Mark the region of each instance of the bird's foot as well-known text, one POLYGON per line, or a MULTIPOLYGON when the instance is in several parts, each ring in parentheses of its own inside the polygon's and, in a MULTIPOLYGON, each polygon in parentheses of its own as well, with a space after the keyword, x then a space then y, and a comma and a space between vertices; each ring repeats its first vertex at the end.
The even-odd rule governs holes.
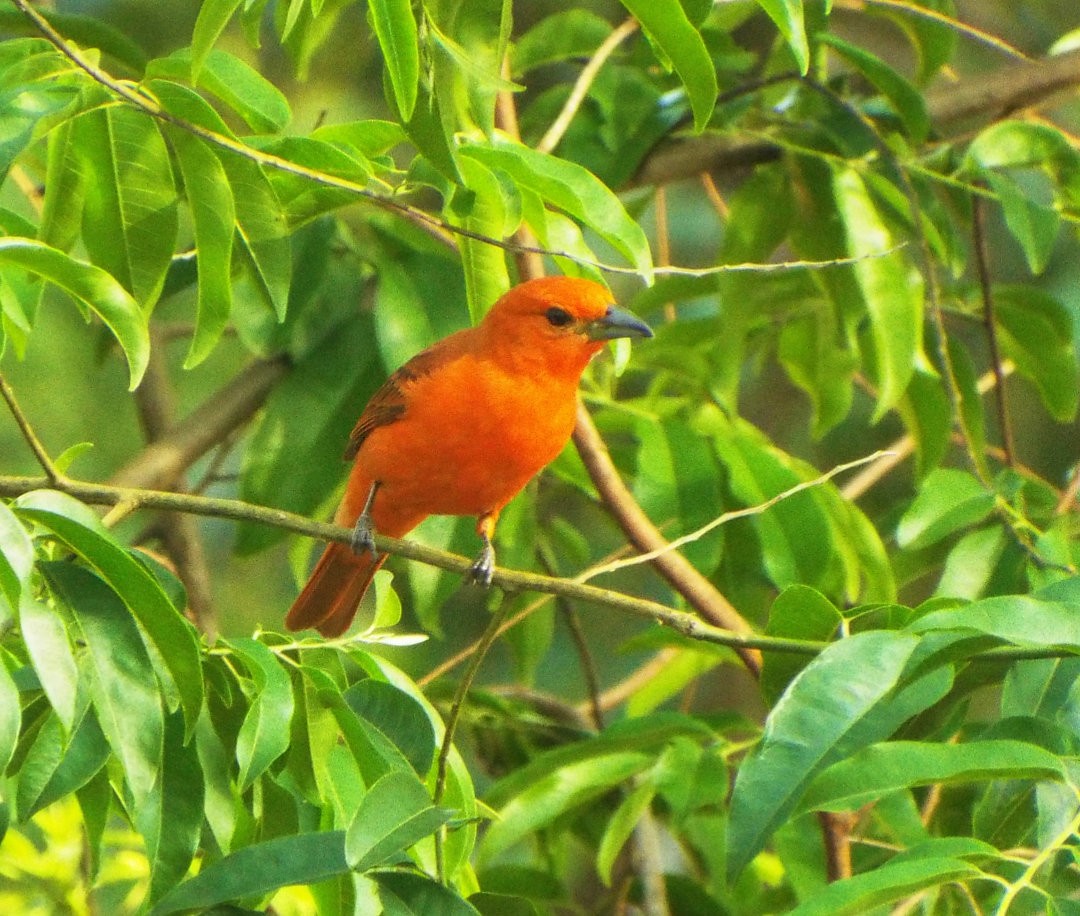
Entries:
POLYGON ((481 552, 470 567, 468 573, 468 578, 472 581, 487 587, 491 585, 495 567, 495 551, 490 541, 485 539, 481 552))
POLYGON ((377 491, 379 487, 379 482, 375 481, 372 486, 362 511, 355 523, 350 541, 351 548, 358 555, 362 555, 365 551, 370 552, 372 559, 378 559, 378 553, 375 541, 375 528, 371 514, 371 508, 377 491))

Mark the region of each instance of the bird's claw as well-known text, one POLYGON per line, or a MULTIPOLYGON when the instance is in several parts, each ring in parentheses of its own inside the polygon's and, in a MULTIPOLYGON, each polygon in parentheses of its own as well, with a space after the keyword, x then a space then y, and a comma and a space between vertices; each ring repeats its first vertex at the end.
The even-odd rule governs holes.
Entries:
POLYGON ((370 516, 362 514, 355 523, 350 540, 350 546, 357 555, 362 555, 369 551, 373 559, 378 559, 378 553, 375 541, 375 530, 370 516))
POLYGON ((468 573, 469 579, 487 588, 491 585, 495 568, 495 552, 490 542, 486 542, 477 558, 470 567, 468 573))

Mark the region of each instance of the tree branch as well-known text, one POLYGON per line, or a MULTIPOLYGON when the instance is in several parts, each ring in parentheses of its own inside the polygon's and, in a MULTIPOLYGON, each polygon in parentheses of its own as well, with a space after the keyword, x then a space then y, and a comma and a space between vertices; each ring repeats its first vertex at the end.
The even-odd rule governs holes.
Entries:
POLYGON ((253 362, 226 385, 162 437, 148 446, 137 456, 113 475, 110 483, 115 487, 160 489, 169 488, 200 457, 231 431, 247 422, 261 406, 274 386, 289 370, 288 360, 282 355, 274 359, 253 362))
MULTIPOLYGON (((931 121, 940 133, 970 128, 972 121, 993 121, 1021 109, 1047 103, 1055 94, 1080 86, 1080 51, 1074 51, 1043 60, 1019 62, 1005 66, 995 73, 974 75, 947 86, 933 89, 926 94, 927 108, 931 121)), ((704 171, 730 171, 778 160, 783 152, 778 145, 716 133, 677 138, 662 142, 643 162, 630 186, 638 186, 669 183, 694 177, 704 171)))
MULTIPOLYGON (((282 510, 250 504, 243 501, 148 489, 121 487, 66 478, 55 483, 44 477, 0 476, 0 497, 15 497, 34 490, 54 488, 89 504, 114 506, 122 503, 133 508, 184 512, 201 516, 259 523, 322 540, 350 544, 353 529, 317 521, 282 510)), ((690 638, 732 647, 739 651, 764 649, 806 655, 816 654, 828 644, 823 642, 738 634, 710 625, 696 616, 650 600, 547 575, 497 568, 492 583, 510 592, 533 591, 620 611, 653 620, 690 638)), ((473 564, 472 559, 405 540, 375 535, 378 550, 466 576, 473 564)))

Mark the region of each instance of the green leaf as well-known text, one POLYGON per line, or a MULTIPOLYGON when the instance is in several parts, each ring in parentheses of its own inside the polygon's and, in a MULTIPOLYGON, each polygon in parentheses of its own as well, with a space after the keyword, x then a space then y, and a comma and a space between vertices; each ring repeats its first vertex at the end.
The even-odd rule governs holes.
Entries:
POLYGON ((1080 618, 1075 601, 1057 601, 1022 595, 989 597, 962 607, 928 613, 912 622, 908 628, 915 633, 925 633, 935 630, 972 630, 1020 647, 1040 648, 1053 647, 1080 647, 1080 618))
POLYGON ((645 768, 654 760, 649 754, 624 751, 597 755, 579 762, 562 766, 548 775, 541 777, 525 790, 511 798, 497 810, 498 817, 484 836, 479 848, 480 859, 490 860, 531 833, 549 824, 561 816, 620 784, 645 768))
POLYGON ((0 238, 0 267, 10 266, 28 271, 56 285, 99 316, 112 332, 123 350, 129 366, 130 390, 134 390, 141 380, 149 358, 149 336, 146 316, 132 297, 110 274, 96 266, 77 260, 58 250, 34 239, 0 238))
POLYGON ((198 638, 192 626, 172 604, 159 583, 143 564, 117 543, 92 512, 71 497, 52 491, 36 491, 20 497, 16 505, 20 514, 31 518, 47 529, 95 568, 137 620, 164 667, 158 671, 158 678, 170 692, 175 694, 184 713, 188 738, 192 734, 203 703, 203 681, 198 638))
POLYGON ((964 470, 943 468, 931 472, 922 483, 912 503, 901 518, 897 528, 897 542, 908 550, 917 550, 935 543, 955 532, 974 525, 986 518, 994 508, 995 496, 973 476, 964 470))
POLYGON ((808 72, 810 59, 803 14, 803 0, 757 0, 757 3, 773 21, 788 44, 800 72, 803 76, 808 72))
POLYGON ((891 103, 902 121, 913 142, 917 144, 924 143, 931 126, 923 98, 919 91, 895 70, 875 55, 832 34, 823 32, 818 35, 819 40, 833 48, 858 69, 891 103))
POLYGON ((1056 245, 1061 227, 1061 218, 1056 210, 1036 200, 1016 181, 1004 174, 988 170, 985 177, 1002 208, 1007 227, 1021 247, 1031 271, 1038 276, 1045 270, 1056 245))
POLYGON ((862 179, 854 169, 842 169, 832 172, 836 201, 845 230, 848 256, 860 259, 852 267, 869 315, 876 359, 879 394, 874 419, 880 419, 902 396, 912 377, 921 347, 923 304, 923 278, 899 251, 889 251, 894 245, 892 233, 879 212, 862 179))
POLYGON ((345 702, 367 727, 374 727, 387 737, 408 761, 416 774, 422 777, 427 774, 434 759, 436 744, 435 732, 425 711, 413 697, 389 683, 375 678, 368 678, 353 685, 343 695, 345 702))
POLYGON ((670 61, 682 81, 688 95, 694 116, 695 129, 700 132, 706 127, 715 105, 718 92, 716 72, 707 47, 701 35, 689 20, 680 0, 620 0, 629 12, 637 19, 648 36, 670 61))
POLYGON ((434 806, 424 786, 414 774, 402 771, 395 771, 386 774, 369 787, 362 799, 346 835, 346 857, 352 870, 361 872, 401 856, 406 849, 428 836, 448 821, 454 814, 453 810, 434 806))
POLYGON ((596 869, 601 880, 607 888, 612 886, 612 871, 618 856, 644 814, 650 807, 656 793, 656 787, 651 780, 643 780, 623 800, 608 821, 597 850, 596 869))
MULTIPOLYGON (((770 608, 765 633, 770 636, 799 639, 827 641, 837 636, 843 618, 838 609, 821 593, 807 586, 796 584, 785 589, 775 600, 770 608)), ((762 653, 763 665, 761 676, 762 692, 767 702, 775 703, 794 677, 809 664, 811 657, 790 653, 766 651, 762 653)))
POLYGON ((175 249, 178 228, 175 185, 168 151, 155 120, 127 105, 96 108, 75 119, 75 141, 86 175, 82 238, 92 262, 109 272, 146 310, 153 306, 159 295, 175 249))
POLYGON ((461 154, 477 159, 491 169, 503 171, 513 183, 535 192, 549 205, 561 209, 593 230, 627 258, 648 282, 651 278, 652 261, 647 239, 639 224, 631 218, 615 194, 587 170, 575 163, 542 153, 519 144, 496 140, 490 145, 469 144, 461 148, 461 154))
POLYGON ((516 40, 511 50, 512 74, 517 77, 537 67, 579 57, 591 56, 612 31, 611 24, 590 10, 577 8, 557 11, 546 17, 532 27, 516 40))
POLYGON ((69 636, 61 618, 56 611, 28 595, 24 595, 19 609, 19 624, 26 650, 46 696, 58 719, 69 732, 76 725, 76 699, 79 673, 69 636))
POLYGON ((949 553, 934 595, 971 600, 979 598, 999 568, 1002 557, 1009 540, 1003 525, 992 525, 985 528, 975 530, 963 535, 949 553))
POLYGON ((9 612, 19 607, 21 594, 31 575, 34 559, 34 548, 32 540, 24 527, 15 514, 4 503, 0 503, 0 610, 6 602, 9 612))
POLYGON ((925 785, 1005 779, 1066 779, 1059 759, 1036 745, 1006 740, 986 740, 949 744, 909 741, 886 742, 868 747, 822 772, 810 785, 800 804, 800 810, 850 811, 896 790, 925 785))
POLYGON ((947 883, 969 881, 985 877, 982 871, 975 866, 958 859, 929 857, 912 861, 889 862, 868 872, 830 884, 790 912, 792 916, 860 916, 891 902, 907 899, 924 891, 947 883))
POLYGON ((72 612, 87 648, 92 675, 89 680, 90 696, 102 730, 122 767, 138 813, 146 803, 154 787, 162 761, 164 734, 162 699, 150 659, 137 626, 117 594, 104 582, 86 569, 65 562, 49 562, 43 568, 52 590, 72 612))
POLYGON ((110 756, 110 748, 91 706, 86 703, 70 736, 66 738, 58 718, 50 717, 39 731, 29 752, 19 768, 16 807, 20 820, 27 820, 40 810, 77 792, 89 783, 105 766, 110 756))
MULTIPOLYGON (((228 178, 236 210, 236 227, 239 244, 235 249, 249 270, 258 292, 280 320, 284 318, 289 294, 291 267, 291 256, 286 219, 273 188, 260 165, 243 156, 221 149, 215 149, 228 178)), ((236 138, 215 110, 199 95, 187 87, 166 80, 154 79, 146 83, 165 110, 179 117, 229 138, 236 138)))
POLYGON ((435 881, 425 875, 402 871, 379 872, 375 877, 379 887, 379 899, 385 916, 453 916, 479 916, 478 911, 450 888, 435 881))
POLYGON ((761 745, 742 763, 733 791, 727 843, 727 873, 733 880, 763 847, 768 837, 792 813, 807 785, 844 750, 849 753, 857 749, 851 741, 866 743, 874 739, 866 725, 877 707, 897 688, 903 669, 919 641, 906 634, 874 630, 842 639, 817 656, 792 682, 767 719, 761 745))
MULTIPOLYGON (((513 229, 507 226, 507 209, 502 186, 492 171, 473 158, 465 156, 460 158, 460 167, 467 184, 461 191, 470 198, 464 213, 458 214, 452 209, 450 214, 455 223, 472 233, 497 239, 501 239, 513 229)), ((488 309, 511 285, 503 249, 464 235, 459 239, 458 246, 461 257, 470 316, 474 324, 478 323, 488 309)))
POLYGON ((254 682, 253 696, 236 739, 236 757, 239 768, 238 782, 242 790, 246 789, 290 748, 290 726, 294 709, 294 700, 291 681, 287 673, 271 650, 264 644, 252 638, 236 638, 226 643, 243 662, 254 682))
POLYGON ((344 851, 344 830, 285 836, 247 846, 203 867, 199 874, 180 884, 163 897, 150 912, 150 916, 160 916, 190 910, 199 910, 249 897, 260 896, 280 887, 291 885, 312 884, 348 872, 344 851))
POLYGON ((6 665, 0 660, 0 774, 4 771, 13 756, 20 732, 21 716, 19 693, 11 674, 6 665))
POLYGON ((194 741, 184 742, 184 723, 178 714, 166 718, 163 758, 159 776, 136 821, 136 826, 144 838, 151 873, 148 901, 159 899, 185 877, 199 847, 204 817, 204 780, 194 741))
POLYGON ((1067 137, 1057 128, 1048 124, 1008 118, 985 129, 969 145, 967 155, 968 165, 984 170, 1027 167, 1044 168, 1057 160, 1075 164, 1080 157, 1072 147, 1067 137))
POLYGON ((402 120, 407 121, 412 117, 417 101, 420 68, 417 25, 410 0, 369 0, 368 6, 377 40, 383 55, 398 111, 402 120))
POLYGON ((86 179, 78 152, 73 121, 69 120, 59 125, 49 133, 47 141, 47 160, 43 207, 40 230, 37 234, 40 240, 65 252, 75 244, 80 231, 86 179))
POLYGON ((195 330, 184 365, 185 369, 193 368, 209 355, 218 342, 227 323, 232 304, 231 265, 236 214, 233 198, 228 179, 218 157, 199 139, 181 129, 170 129, 168 135, 177 157, 194 223, 198 277, 197 317, 195 330))
POLYGON ((1064 423, 1073 420, 1080 404, 1080 370, 1077 360, 1072 312, 1056 299, 1031 286, 1004 285, 993 288, 994 308, 1002 354, 1013 360, 1018 373, 1035 385, 1046 408, 1055 420, 1064 423))
POLYGON ((243 0, 206 0, 201 4, 193 30, 191 52, 190 77, 193 83, 198 83, 201 69, 213 46, 223 32, 243 0))
MULTIPOLYGON (((245 451, 240 484, 241 499, 258 504, 273 506, 308 515, 321 505, 347 471, 340 459, 362 406, 385 378, 385 371, 374 352, 370 319, 362 317, 339 327, 322 345, 300 359, 290 373, 271 393, 245 451)), ((244 556, 279 541, 285 534, 256 524, 239 525, 235 550, 244 556)))

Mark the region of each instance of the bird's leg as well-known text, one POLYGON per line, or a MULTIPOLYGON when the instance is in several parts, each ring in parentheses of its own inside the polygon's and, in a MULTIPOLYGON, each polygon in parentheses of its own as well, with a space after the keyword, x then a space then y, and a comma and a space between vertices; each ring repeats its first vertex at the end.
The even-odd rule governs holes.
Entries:
POLYGON ((490 586, 495 568, 495 553, 492 543, 492 538, 498 513, 493 511, 479 516, 476 530, 482 541, 482 548, 480 553, 469 569, 469 578, 485 586, 490 586))
POLYGON ((354 525, 350 543, 353 550, 356 554, 361 555, 366 551, 370 552, 373 560, 379 558, 374 538, 375 532, 371 511, 376 494, 381 484, 379 480, 373 482, 363 508, 354 525))

